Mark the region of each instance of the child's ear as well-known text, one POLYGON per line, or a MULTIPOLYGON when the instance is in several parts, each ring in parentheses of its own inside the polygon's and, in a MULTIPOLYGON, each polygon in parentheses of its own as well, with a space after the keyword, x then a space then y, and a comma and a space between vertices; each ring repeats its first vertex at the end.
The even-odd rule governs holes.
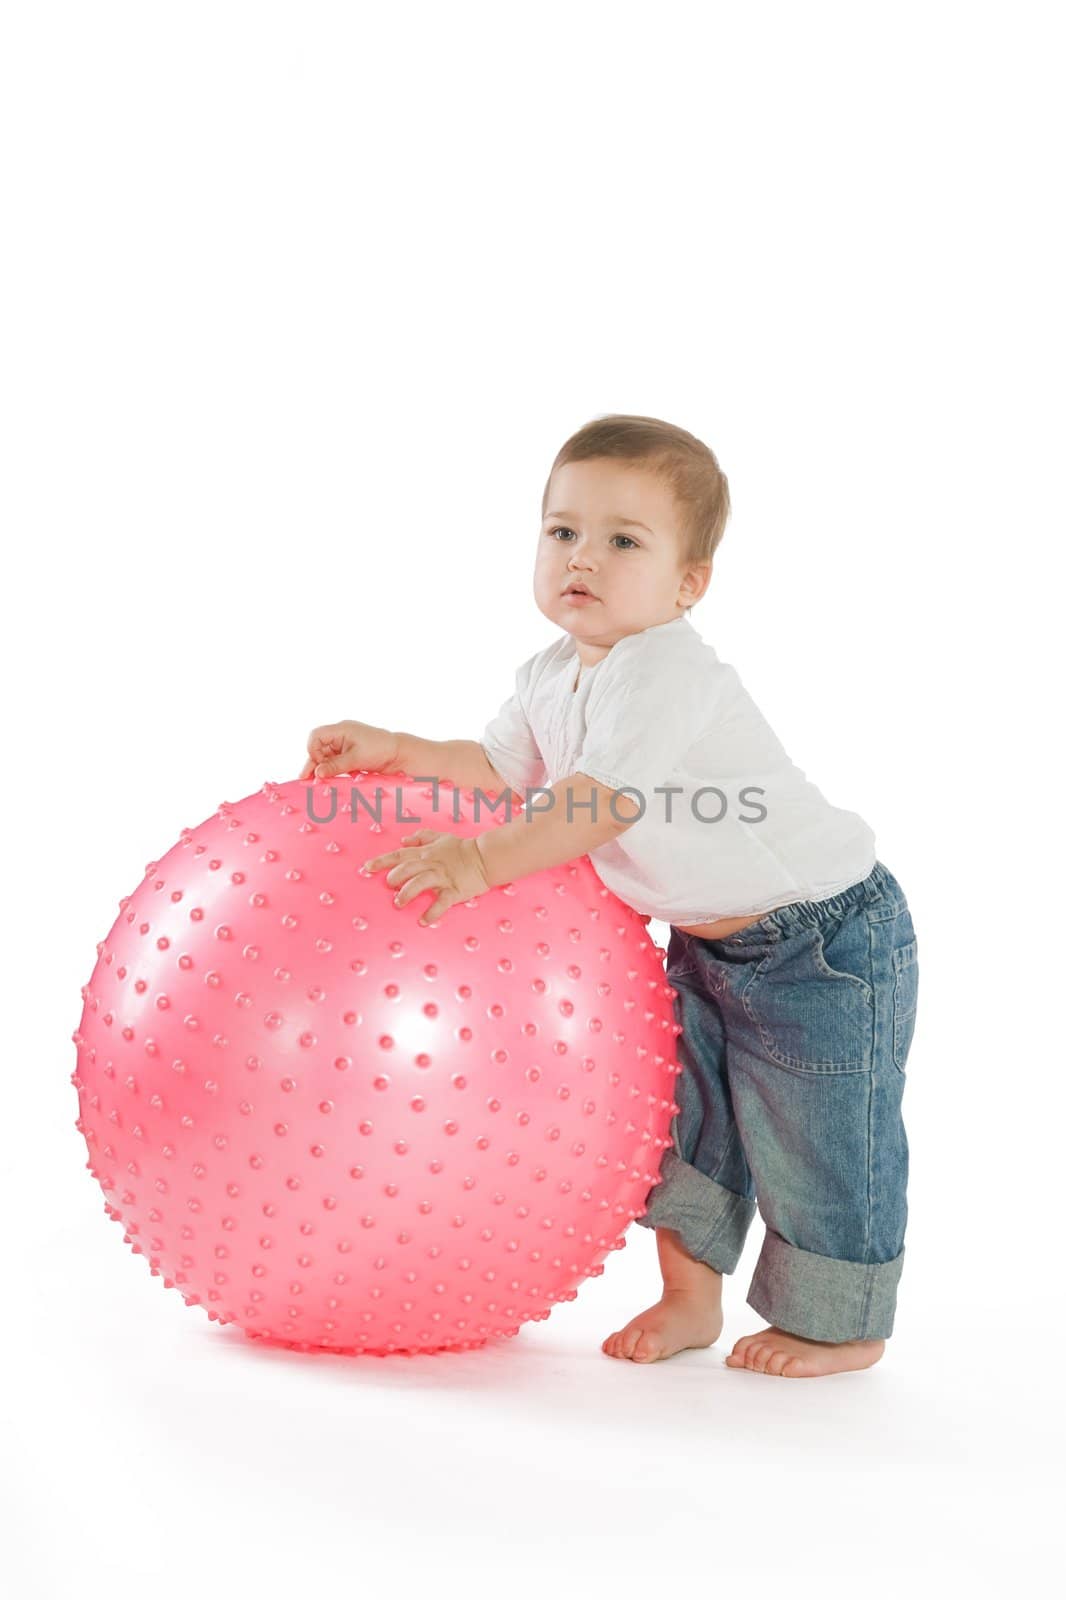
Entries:
POLYGON ((710 581, 713 563, 713 557, 708 561, 692 567, 688 571, 683 582, 683 589, 690 605, 695 604, 705 593, 710 581))

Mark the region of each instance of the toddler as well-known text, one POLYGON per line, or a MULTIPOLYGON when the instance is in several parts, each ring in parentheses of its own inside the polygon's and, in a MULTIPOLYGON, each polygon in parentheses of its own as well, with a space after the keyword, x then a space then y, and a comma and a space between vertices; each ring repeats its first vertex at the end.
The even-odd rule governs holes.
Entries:
POLYGON ((587 853, 602 882, 640 914, 671 923, 666 971, 680 1028, 672 1137, 639 1223, 655 1230, 663 1280, 662 1298, 603 1341, 605 1354, 644 1363, 714 1343, 722 1332, 721 1276, 735 1270, 757 1205, 766 1232, 747 1298, 769 1326, 736 1342, 726 1365, 786 1377, 818 1376, 873 1365, 891 1332, 904 1251, 908 1149, 900 1106, 917 1002, 917 944, 904 891, 875 853, 873 833, 859 815, 833 807, 792 762, 738 679, 689 621, 689 611, 705 592, 729 512, 728 484, 711 450, 685 430, 651 418, 613 415, 586 424, 558 452, 545 490, 534 580, 536 606, 563 634, 518 667, 514 691, 478 741, 429 741, 352 721, 314 729, 302 778, 362 770, 440 776, 463 788, 520 795, 528 811, 471 839, 422 828, 395 850, 364 863, 371 873, 385 867, 399 906, 428 890, 434 898, 419 920, 431 925, 456 902, 587 853))

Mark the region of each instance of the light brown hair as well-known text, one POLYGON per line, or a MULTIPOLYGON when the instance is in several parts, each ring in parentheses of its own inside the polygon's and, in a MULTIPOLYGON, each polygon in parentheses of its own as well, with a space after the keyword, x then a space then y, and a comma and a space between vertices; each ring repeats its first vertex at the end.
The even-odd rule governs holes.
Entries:
POLYGON ((683 564, 703 564, 712 558, 724 534, 731 508, 728 481, 711 449, 688 431, 657 418, 636 415, 608 414, 588 422, 568 438, 557 453, 542 496, 542 519, 545 513, 552 472, 568 463, 607 457, 649 471, 666 483, 678 508, 682 537, 681 559, 683 564))

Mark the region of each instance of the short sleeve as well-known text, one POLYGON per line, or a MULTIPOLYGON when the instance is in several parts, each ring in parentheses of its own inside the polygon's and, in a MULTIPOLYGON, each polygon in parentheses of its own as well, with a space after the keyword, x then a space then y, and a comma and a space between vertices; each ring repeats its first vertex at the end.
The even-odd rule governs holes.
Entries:
POLYGON ((612 789, 627 788, 639 791, 650 808, 656 788, 668 783, 693 745, 707 734, 711 721, 707 686, 697 673, 679 676, 666 674, 646 677, 620 674, 598 686, 590 697, 585 737, 573 767, 612 789))
POLYGON ((508 786, 516 791, 531 787, 546 786, 547 769, 523 706, 521 694, 524 667, 516 672, 515 691, 485 728, 480 743, 489 761, 508 786))

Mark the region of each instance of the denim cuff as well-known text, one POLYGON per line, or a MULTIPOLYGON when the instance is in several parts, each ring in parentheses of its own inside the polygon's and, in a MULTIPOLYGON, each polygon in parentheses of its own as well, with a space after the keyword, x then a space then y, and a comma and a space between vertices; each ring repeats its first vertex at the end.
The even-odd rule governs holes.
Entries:
POLYGON ((827 1257, 794 1247, 768 1227, 746 1302, 771 1324, 802 1337, 825 1342, 888 1338, 892 1333, 897 1291, 905 1251, 885 1263, 862 1263, 827 1257))
POLYGON ((659 1184, 651 1189, 645 1214, 634 1218, 640 1225, 651 1228, 666 1228, 677 1231, 687 1253, 721 1273, 732 1273, 737 1266, 748 1230, 755 1214, 755 1203, 723 1187, 680 1158, 672 1147, 664 1148, 659 1184))

